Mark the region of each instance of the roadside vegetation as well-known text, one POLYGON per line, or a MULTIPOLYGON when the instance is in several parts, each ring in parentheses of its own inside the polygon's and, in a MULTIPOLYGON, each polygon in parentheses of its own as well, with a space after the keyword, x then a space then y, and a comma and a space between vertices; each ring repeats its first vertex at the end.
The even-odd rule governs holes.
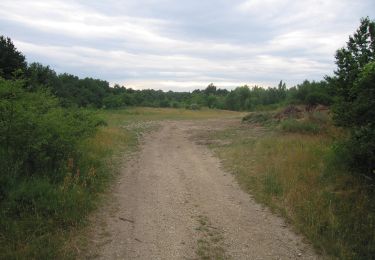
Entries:
POLYGON ((375 252, 375 226, 374 187, 372 183, 358 175, 354 175, 345 166, 345 159, 337 155, 336 151, 340 146, 340 140, 348 136, 348 132, 335 126, 327 111, 321 112, 302 112, 298 119, 295 117, 278 120, 275 116, 281 112, 276 110, 273 117, 265 122, 262 113, 254 112, 251 117, 247 116, 240 126, 209 134, 206 138, 222 140, 219 142, 211 142, 211 147, 217 155, 221 158, 225 168, 234 174, 243 189, 250 193, 257 201, 266 205, 287 219, 291 225, 306 236, 323 255, 341 259, 371 259, 375 252))
POLYGON ((136 90, 117 85, 110 87, 107 81, 89 78, 82 79, 70 74, 58 74, 48 66, 37 63, 27 64, 25 57, 18 51, 9 38, 0 36, 0 259, 74 257, 72 247, 69 243, 69 235, 84 224, 90 211, 98 204, 98 195, 104 191, 117 171, 123 153, 136 147, 139 134, 156 125, 144 121, 170 119, 204 119, 231 116, 237 111, 254 111, 243 118, 243 125, 239 128, 215 133, 211 138, 229 139, 230 145, 212 146, 246 190, 252 193, 256 199, 268 205, 287 218, 321 250, 334 257, 352 259, 369 259, 375 255, 375 210, 374 206, 375 166, 375 23, 368 18, 363 18, 358 29, 343 48, 335 53, 337 68, 333 76, 318 82, 307 81, 289 89, 282 81, 275 87, 240 86, 230 91, 216 88, 212 83, 204 89, 190 92, 166 92, 155 90, 136 90))
POLYGON ((329 97, 319 91, 321 84, 305 82, 288 93, 292 99, 285 103, 260 107, 242 118, 242 124, 228 129, 206 134, 208 139, 212 139, 210 146, 221 159, 225 168, 234 174, 243 189, 252 194, 257 201, 263 203, 288 220, 291 226, 306 236, 321 253, 328 258, 345 259, 373 259, 375 252, 375 174, 375 134, 374 120, 375 102, 375 66, 375 24, 368 19, 363 19, 359 28, 349 39, 347 46, 337 51, 336 57, 337 69, 334 77, 327 77, 324 84, 329 97))

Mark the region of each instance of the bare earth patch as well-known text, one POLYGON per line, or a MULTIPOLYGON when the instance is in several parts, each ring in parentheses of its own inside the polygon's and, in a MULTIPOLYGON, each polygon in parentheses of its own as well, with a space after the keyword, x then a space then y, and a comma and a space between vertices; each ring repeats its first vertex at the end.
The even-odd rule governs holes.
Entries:
POLYGON ((239 124, 237 119, 221 119, 219 120, 191 121, 162 121, 160 127, 144 136, 139 152, 127 163, 113 188, 113 192, 109 197, 105 206, 99 210, 96 216, 89 240, 90 245, 82 257, 102 259, 319 259, 310 246, 288 228, 282 219, 272 214, 269 210, 254 202, 250 195, 241 190, 231 174, 224 172, 219 161, 205 145, 207 140, 202 140, 193 133, 222 129, 233 124, 239 124))

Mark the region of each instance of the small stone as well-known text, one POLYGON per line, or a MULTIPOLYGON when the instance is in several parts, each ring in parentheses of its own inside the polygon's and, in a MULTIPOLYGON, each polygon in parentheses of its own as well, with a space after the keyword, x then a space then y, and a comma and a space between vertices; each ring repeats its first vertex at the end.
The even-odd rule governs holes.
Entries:
POLYGON ((298 257, 301 257, 302 255, 302 253, 298 253, 298 257))

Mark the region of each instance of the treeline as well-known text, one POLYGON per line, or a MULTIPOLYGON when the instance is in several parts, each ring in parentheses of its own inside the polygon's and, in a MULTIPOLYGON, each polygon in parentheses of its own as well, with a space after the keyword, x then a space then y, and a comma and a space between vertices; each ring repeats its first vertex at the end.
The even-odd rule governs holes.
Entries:
POLYGON ((109 108, 118 108, 132 106, 159 107, 187 108, 198 107, 203 107, 241 111, 249 111, 259 107, 284 103, 324 104, 329 106, 333 100, 331 91, 326 81, 315 82, 311 82, 307 80, 296 86, 288 89, 285 84, 281 80, 277 87, 264 88, 256 86, 253 87, 245 86, 238 87, 231 91, 218 88, 212 83, 202 90, 198 89, 191 92, 180 92, 156 90, 152 89, 137 90, 116 84, 114 87, 110 87, 108 82, 102 80, 89 78, 80 79, 77 77, 66 73, 58 75, 50 68, 37 63, 32 63, 27 69, 25 75, 27 88, 30 90, 36 90, 42 88, 47 88, 59 99, 62 106, 67 107, 75 106, 80 107, 109 108))
POLYGON ((312 82, 306 80, 302 83, 294 87, 288 89, 285 84, 281 80, 278 87, 263 88, 258 86, 250 87, 245 85, 230 91, 218 88, 212 83, 202 90, 198 89, 191 92, 180 92, 156 90, 152 89, 136 90, 115 84, 114 87, 110 87, 108 82, 103 80, 88 78, 80 79, 76 76, 65 73, 58 75, 51 69, 38 63, 33 63, 26 69, 25 78, 25 85, 28 90, 33 91, 40 89, 48 89, 60 100, 60 104, 65 107, 119 108, 131 106, 160 107, 187 108, 198 107, 203 107, 241 111, 250 111, 262 107, 270 105, 292 103, 298 103, 311 105, 318 104, 329 105, 333 103, 332 93, 326 81, 312 82))
POLYGON ((118 85, 111 87, 107 81, 90 78, 81 79, 76 76, 65 73, 59 75, 51 68, 38 63, 27 64, 23 55, 17 51, 10 39, 0 36, 2 56, 0 60, 0 76, 6 79, 17 79, 23 81, 23 88, 28 91, 33 92, 43 89, 47 90, 59 100, 61 106, 66 107, 117 108, 131 106, 191 108, 207 107, 211 108, 247 111, 255 109, 259 107, 284 103, 305 103, 312 104, 319 103, 328 105, 332 103, 332 96, 326 81, 316 82, 306 81, 299 85, 288 89, 281 80, 277 87, 264 88, 256 86, 252 87, 244 86, 238 87, 231 91, 218 88, 212 83, 202 90, 198 89, 191 92, 179 92, 155 90, 151 89, 137 90, 118 85))

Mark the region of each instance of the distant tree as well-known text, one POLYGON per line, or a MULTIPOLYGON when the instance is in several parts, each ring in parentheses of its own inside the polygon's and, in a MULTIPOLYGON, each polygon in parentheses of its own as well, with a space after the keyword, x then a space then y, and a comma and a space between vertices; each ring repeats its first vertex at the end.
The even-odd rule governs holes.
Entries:
POLYGON ((61 87, 62 89, 62 85, 55 71, 50 68, 49 66, 45 66, 39 63, 31 63, 27 68, 25 75, 27 80, 26 81, 26 88, 29 90, 33 91, 37 90, 41 87, 48 88, 56 95, 59 96, 60 92, 62 92, 61 87))
POLYGON ((285 99, 286 95, 286 90, 287 90, 285 82, 284 83, 281 79, 278 85, 278 97, 280 100, 285 99))
POLYGON ((295 87, 290 89, 288 94, 291 102, 296 103, 300 103, 308 105, 315 105, 319 104, 326 105, 331 105, 333 101, 331 90, 328 85, 326 81, 322 81, 318 82, 305 80, 303 83, 299 84, 295 87))
POLYGON ((217 97, 212 94, 208 96, 207 99, 207 106, 210 108, 215 108, 217 104, 216 105, 217 101, 217 97))
POLYGON ((25 60, 25 56, 20 52, 16 48, 10 38, 7 38, 3 36, 0 36, 0 77, 7 79, 11 79, 15 77, 17 73, 22 73, 26 70, 27 64, 25 60))
POLYGON ((225 104, 228 109, 237 111, 244 110, 248 110, 250 105, 249 100, 251 95, 251 91, 247 85, 239 87, 238 87, 230 92, 226 98, 225 104))
POLYGON ((216 87, 213 83, 210 83, 206 88, 204 91, 205 94, 208 95, 215 95, 216 93, 217 88, 216 87))

